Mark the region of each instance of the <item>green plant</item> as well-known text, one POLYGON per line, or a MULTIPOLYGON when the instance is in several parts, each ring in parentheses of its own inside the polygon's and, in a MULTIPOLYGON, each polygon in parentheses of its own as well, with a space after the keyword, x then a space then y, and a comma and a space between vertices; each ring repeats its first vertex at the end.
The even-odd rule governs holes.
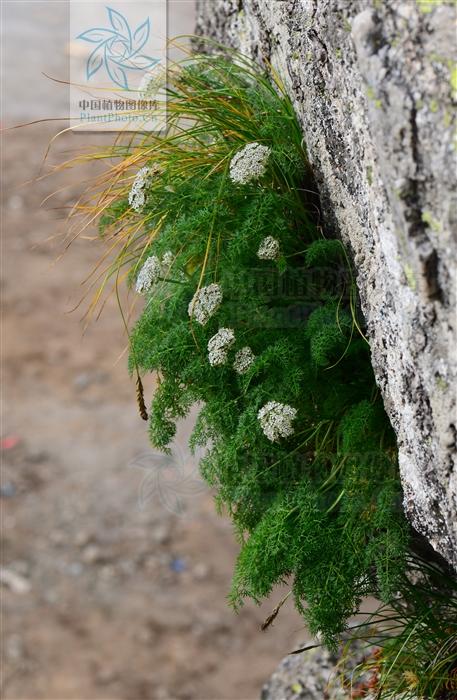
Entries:
POLYGON ((145 307, 131 335, 130 370, 158 373, 158 385, 150 410, 150 434, 153 445, 167 451, 174 436, 176 420, 186 415, 193 404, 202 405, 190 443, 208 448, 201 465, 203 477, 217 490, 217 505, 231 515, 241 546, 229 597, 237 609, 247 596, 259 602, 280 582, 290 583, 297 608, 303 613, 313 634, 318 632, 332 645, 363 596, 371 592, 389 600, 404 566, 407 532, 401 509, 395 438, 376 388, 347 255, 340 241, 324 238, 319 225, 319 208, 298 122, 281 83, 272 71, 263 71, 240 55, 193 56, 172 70, 168 77, 168 133, 109 150, 121 160, 109 171, 94 210, 100 212, 100 231, 113 255, 103 273, 102 289, 113 274, 117 282, 125 276, 146 296, 145 307))
POLYGON ((445 566, 430 562, 429 558, 410 554, 407 563, 407 572, 399 578, 397 595, 392 597, 388 604, 381 607, 353 631, 344 651, 341 664, 341 673, 345 676, 345 660, 352 657, 354 644, 365 644, 368 652, 364 659, 351 674, 351 682, 346 684, 353 697, 366 697, 370 690, 378 700, 411 700, 419 698, 442 700, 451 700, 457 696, 457 579, 445 566))

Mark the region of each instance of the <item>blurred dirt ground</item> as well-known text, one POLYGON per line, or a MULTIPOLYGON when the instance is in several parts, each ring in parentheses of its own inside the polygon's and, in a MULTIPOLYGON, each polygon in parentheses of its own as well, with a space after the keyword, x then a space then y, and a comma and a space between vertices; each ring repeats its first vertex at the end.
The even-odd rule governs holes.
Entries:
MULTIPOLYGON (((178 699, 211 700, 254 700, 281 657, 305 637, 302 622, 288 601, 272 629, 262 634, 258 627, 284 592, 259 609, 250 605, 236 615, 225 602, 237 549, 229 521, 216 515, 211 495, 197 483, 191 494, 181 487, 182 475, 172 468, 164 473, 148 444, 146 426, 137 413, 134 384, 126 371, 125 338, 115 301, 111 298, 99 321, 82 334, 81 309, 67 314, 82 295, 81 282, 100 255, 101 243, 77 240, 63 258, 57 261, 67 226, 65 215, 94 172, 92 165, 56 177, 22 184, 36 177, 47 145, 56 128, 46 125, 6 132, 3 143, 3 370, 7 407, 2 434, 3 473, 1 490, 3 553, 2 591, 3 627, 2 698, 24 700, 178 699), (53 199, 40 207, 41 200, 64 185, 53 199), (144 504, 140 507, 140 489, 143 484, 144 504), (183 511, 177 515, 176 496, 183 511)), ((50 162, 59 162, 93 138, 66 134, 51 153, 50 162)), ((145 389, 149 398, 153 387, 150 380, 145 389)))
MULTIPOLYGON (((146 425, 137 414, 134 383, 128 377, 125 352, 126 340, 116 303, 111 299, 99 320, 83 335, 82 308, 68 314, 82 296, 81 283, 102 252, 101 243, 78 239, 60 261, 68 211, 95 173, 94 165, 36 181, 48 142, 60 127, 59 122, 4 132, 2 161, 3 317, 3 377, 6 405, 1 434, 3 467, 1 490, 2 522, 2 697, 6 700, 164 700, 168 698, 200 700, 254 700, 281 657, 304 638, 303 624, 288 601, 272 629, 263 634, 258 627, 284 592, 259 609, 251 605, 235 615, 225 602, 237 549, 229 521, 216 515, 211 495, 197 480, 187 454, 171 464, 154 455, 148 443, 146 425), (40 207, 42 200, 58 189, 55 197, 40 207)), ((44 78, 43 73, 63 80, 66 76, 65 49, 68 38, 68 3, 57 0, 3 0, 3 116, 8 125, 67 113, 66 87, 44 78)), ((115 136, 66 135, 58 139, 48 162, 57 164, 91 143, 110 143, 115 136)), ((169 36, 193 30, 193 0, 170 0, 169 36)), ((149 400, 154 383, 144 383, 149 400)))

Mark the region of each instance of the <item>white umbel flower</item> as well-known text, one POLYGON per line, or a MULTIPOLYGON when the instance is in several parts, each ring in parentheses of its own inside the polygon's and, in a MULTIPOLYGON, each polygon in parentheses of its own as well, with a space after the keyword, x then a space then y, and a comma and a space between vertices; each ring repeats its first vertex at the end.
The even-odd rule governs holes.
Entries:
POLYGON ((140 271, 136 280, 136 286, 135 288, 138 294, 144 294, 151 289, 152 285, 156 283, 158 280, 162 271, 162 266, 157 255, 151 255, 151 257, 147 259, 140 271))
POLYGON ((166 79, 166 71, 160 65, 156 65, 153 69, 144 73, 138 86, 137 90, 142 99, 156 97, 161 87, 166 79))
POLYGON ((255 356, 252 350, 249 346, 245 346, 237 352, 234 359, 233 366, 234 370, 239 374, 244 374, 255 360, 255 356))
POLYGON ((149 167, 143 167, 138 171, 130 191, 128 199, 130 206, 136 211, 140 211, 144 205, 146 200, 146 196, 145 189, 150 182, 151 170, 149 167))
POLYGON ((218 284, 214 283, 202 288, 196 292, 188 306, 188 313, 190 317, 195 319, 200 325, 205 325, 209 319, 218 309, 222 301, 222 292, 221 288, 218 284))
POLYGON ((265 173, 268 159, 271 153, 271 149, 256 142, 248 144, 235 154, 231 161, 229 170, 231 180, 237 184, 245 184, 251 181, 259 178, 265 173))
POLYGON ((266 236, 261 242, 259 248, 257 252, 257 257, 262 260, 274 260, 278 258, 280 250, 280 245, 278 240, 271 236, 266 236))
POLYGON ((143 76, 138 87, 138 91, 142 96, 146 96, 148 93, 150 86, 150 85, 153 80, 153 76, 151 72, 146 72, 143 76))
POLYGON ((175 257, 171 251, 166 251, 168 252, 165 252, 162 258, 162 266, 168 271, 169 269, 172 265, 174 261, 175 257))
POLYGON ((209 339, 208 344, 208 357, 209 363, 213 366, 219 366, 226 363, 228 351, 235 341, 235 335, 233 329, 227 328, 220 328, 216 334, 209 339))
POLYGON ((258 413, 258 418, 263 431, 267 438, 273 442, 277 442, 282 437, 289 437, 295 432, 291 422, 296 418, 297 410, 289 405, 274 401, 270 401, 261 408, 258 413))
POLYGON ((166 278, 169 272, 171 266, 174 260, 174 255, 169 251, 162 256, 162 261, 156 256, 148 257, 138 275, 136 285, 136 291, 139 293, 144 294, 151 289, 151 287, 159 281, 159 278, 166 278))
MULTIPOLYGON (((170 271, 174 263, 175 263, 176 257, 170 250, 164 253, 162 260, 162 275, 167 281, 170 276, 170 271)), ((186 276, 182 270, 176 270, 176 268, 173 272, 173 281, 178 282, 183 282, 186 280, 186 276)))

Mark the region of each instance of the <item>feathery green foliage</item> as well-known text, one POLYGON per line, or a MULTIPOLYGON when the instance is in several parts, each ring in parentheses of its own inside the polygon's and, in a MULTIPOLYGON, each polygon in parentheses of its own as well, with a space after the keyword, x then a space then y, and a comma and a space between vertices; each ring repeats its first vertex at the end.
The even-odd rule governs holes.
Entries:
POLYGON ((127 154, 128 163, 146 165, 152 173, 144 206, 138 214, 129 209, 125 187, 100 219, 101 232, 131 230, 112 270, 127 265, 132 284, 148 257, 172 253, 173 263, 147 293, 144 310, 131 335, 131 369, 158 373, 159 383, 150 411, 150 437, 154 446, 167 451, 179 420, 196 402, 202 405, 190 444, 208 448, 200 467, 205 480, 217 489, 217 502, 233 519, 241 546, 229 599, 238 608, 246 597, 259 601, 278 583, 289 582, 297 605, 314 633, 321 632, 328 644, 333 644, 364 594, 375 593, 388 600, 404 567, 406 528, 401 510, 395 439, 375 386, 368 345, 358 330, 363 323, 358 313, 351 272, 342 243, 322 237, 313 183, 294 111, 277 78, 238 55, 213 57, 194 56, 171 73, 168 88, 169 130, 166 136, 149 136, 127 154), (270 149, 264 174, 243 184, 232 181, 230 165, 235 155, 252 142, 270 149), (292 434, 273 442, 263 432, 258 413, 271 400, 296 409, 292 434), (193 294, 212 283, 221 286, 223 301, 204 326, 188 315, 193 294), (207 344, 220 328, 234 329, 235 341, 220 367, 209 364, 207 344), (256 357, 245 373, 239 375, 232 366, 236 352, 248 345, 256 357), (257 251, 268 235, 280 243, 275 259, 259 259, 257 251))

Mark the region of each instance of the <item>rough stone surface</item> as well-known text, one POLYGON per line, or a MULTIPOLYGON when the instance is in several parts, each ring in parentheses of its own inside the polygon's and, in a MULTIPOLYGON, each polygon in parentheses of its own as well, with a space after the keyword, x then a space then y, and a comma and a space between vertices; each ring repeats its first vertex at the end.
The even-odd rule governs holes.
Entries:
POLYGON ((404 0, 199 0, 198 32, 241 49, 259 60, 268 59, 279 70, 297 110, 321 195, 326 225, 335 229, 352 251, 376 377, 398 439, 405 510, 415 528, 450 562, 457 567, 457 500, 455 383, 457 361, 455 299, 456 230, 454 113, 451 108, 457 92, 455 67, 455 10, 451 1, 404 0))
POLYGON ((296 656, 287 656, 282 661, 267 683, 262 687, 261 700, 322 700, 322 698, 329 697, 329 690, 334 699, 343 700, 347 695, 333 677, 335 673, 335 665, 339 659, 326 650, 315 649, 296 656))
POLYGON ((298 655, 289 655, 283 659, 269 680, 262 688, 260 700, 348 700, 357 689, 364 689, 362 697, 366 700, 374 700, 373 694, 368 694, 367 685, 374 674, 360 672, 359 665, 364 659, 375 651, 375 647, 368 647, 360 642, 352 641, 350 654, 344 654, 344 646, 334 653, 322 647, 310 649, 298 655))

